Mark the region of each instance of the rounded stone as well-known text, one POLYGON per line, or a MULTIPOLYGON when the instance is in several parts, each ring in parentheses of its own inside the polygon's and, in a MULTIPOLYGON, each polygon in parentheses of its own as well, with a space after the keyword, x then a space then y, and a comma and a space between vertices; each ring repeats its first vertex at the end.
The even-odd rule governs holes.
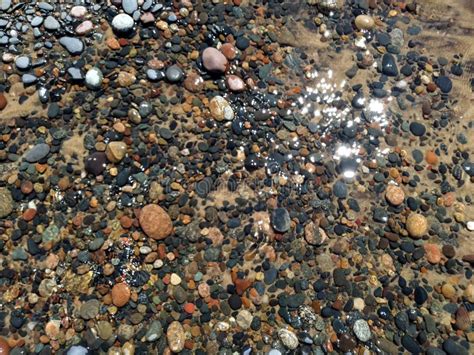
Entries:
POLYGON ((123 142, 110 142, 107 146, 106 151, 106 155, 108 160, 114 163, 117 163, 121 161, 125 156, 127 151, 127 145, 123 142))
POLYGON ((362 319, 358 319, 354 324, 353 329, 354 333, 359 340, 363 342, 367 342, 371 337, 371 333, 370 328, 367 322, 368 321, 366 321, 362 319))
POLYGON ((48 144, 44 143, 40 143, 31 148, 24 156, 25 160, 30 163, 34 163, 44 158, 49 154, 50 150, 50 148, 48 144))
POLYGON ((0 218, 3 218, 9 215, 13 210, 13 199, 10 191, 6 188, 0 188, 0 218))
POLYGON ((356 27, 360 30, 371 30, 375 26, 375 22, 373 18, 371 16, 365 15, 360 15, 355 18, 355 23, 356 27))
POLYGON ((427 220, 423 215, 416 213, 411 213, 408 217, 406 221, 406 228, 408 232, 411 237, 416 239, 420 238, 427 233, 428 229, 428 224, 427 220))
POLYGON ((236 92, 241 92, 245 90, 246 86, 245 87, 245 82, 239 77, 235 75, 228 75, 226 78, 226 84, 229 89, 230 90, 236 92))
POLYGON ((400 187, 395 185, 389 185, 386 190, 386 192, 385 196, 388 202, 395 206, 397 206, 403 203, 405 198, 404 190, 400 187))
POLYGON ((107 158, 105 153, 101 152, 95 152, 88 156, 85 160, 85 169, 87 172, 92 174, 96 176, 102 174, 106 167, 107 162, 107 158))
POLYGON ((0 355, 6 355, 10 354, 10 347, 7 341, 2 337, 0 337, 0 355))
POLYGON ((271 222, 273 227, 277 232, 284 233, 290 229, 291 227, 291 219, 288 211, 284 208, 276 208, 272 213, 271 218, 271 222))
POLYGON ((227 58, 217 49, 212 47, 208 47, 203 51, 202 56, 202 60, 204 68, 210 72, 223 73, 226 71, 228 63, 227 58))
POLYGON ((112 26, 115 31, 119 33, 125 33, 130 32, 133 28, 135 23, 133 19, 130 15, 123 13, 122 13, 115 16, 112 21, 112 26))
POLYGON ((441 251, 438 245, 437 245, 433 243, 425 243, 423 246, 425 251, 426 259, 432 264, 438 264, 441 260, 441 251))
POLYGON ((212 117, 218 121, 228 120, 232 120, 234 117, 234 111, 229 103, 224 97, 217 95, 210 100, 209 106, 210 112, 212 117))
POLYGON ((83 319, 87 320, 95 318, 98 314, 99 313, 100 303, 99 301, 95 299, 91 299, 83 303, 80 309, 80 315, 83 319))
POLYGON ((139 219, 140 225, 145 234, 149 237, 156 240, 161 240, 166 238, 172 233, 173 229, 173 225, 170 217, 166 211, 158 205, 154 204, 147 205, 141 210, 139 219))
POLYGON ((181 352, 184 349, 185 341, 186 340, 183 326, 177 321, 172 321, 168 327, 166 335, 169 347, 172 352, 177 353, 181 352))
POLYGON ((97 89, 101 87, 103 80, 103 75, 102 71, 98 68, 96 67, 92 67, 94 68, 89 69, 86 74, 85 77, 85 81, 88 88, 93 89, 97 89))
POLYGON ((112 299, 113 304, 118 307, 122 307, 128 303, 131 296, 131 291, 129 286, 125 283, 118 283, 113 286, 111 293, 112 299))
POLYGON ((184 73, 181 68, 176 65, 171 65, 173 66, 168 67, 165 74, 168 81, 173 82, 178 82, 182 80, 184 76, 184 73))

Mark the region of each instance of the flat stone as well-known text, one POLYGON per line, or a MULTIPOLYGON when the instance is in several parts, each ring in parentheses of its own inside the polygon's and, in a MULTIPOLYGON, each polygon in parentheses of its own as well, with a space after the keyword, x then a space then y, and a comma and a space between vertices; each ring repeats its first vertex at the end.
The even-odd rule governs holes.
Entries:
POLYGON ((44 28, 50 31, 55 31, 59 29, 60 27, 60 23, 52 16, 47 16, 43 24, 44 28))
POLYGON ((50 150, 50 148, 48 144, 44 143, 40 143, 31 148, 24 156, 25 160, 30 163, 34 163, 44 158, 49 154, 50 150))
POLYGON ((15 63, 16 67, 21 70, 26 70, 30 68, 31 66, 31 59, 27 56, 20 56, 16 58, 15 63))
POLYGON ((69 53, 73 55, 77 55, 82 53, 84 49, 84 43, 79 39, 78 38, 65 36, 66 37, 60 37, 59 42, 69 53))

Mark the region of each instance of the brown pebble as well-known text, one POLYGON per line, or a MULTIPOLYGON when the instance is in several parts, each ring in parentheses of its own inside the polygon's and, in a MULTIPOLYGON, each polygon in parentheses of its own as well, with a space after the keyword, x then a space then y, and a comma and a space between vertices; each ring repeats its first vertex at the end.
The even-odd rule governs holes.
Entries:
POLYGON ((471 327, 471 322, 469 313, 466 308, 462 305, 458 309, 456 313, 456 327, 461 330, 465 331, 471 327))
POLYGON ((146 205, 141 211, 139 219, 140 225, 145 234, 151 238, 158 240, 163 239, 167 237, 171 234, 173 229, 173 225, 171 219, 168 214, 164 209, 159 206, 155 204, 146 205))
POLYGON ((403 189, 401 187, 394 185, 388 185, 385 196, 386 198, 392 205, 397 206, 403 203, 405 196, 403 189))
POLYGON ((220 48, 220 50, 228 60, 232 60, 236 58, 237 52, 236 48, 230 43, 224 43, 220 48))
POLYGON ((438 158, 436 154, 432 151, 427 151, 425 157, 426 162, 431 165, 436 165, 438 162, 438 158))
POLYGON ((423 215, 416 213, 411 213, 408 217, 406 221, 406 228, 408 232, 411 237, 417 239, 422 237, 423 235, 427 233, 428 229, 428 224, 426 219, 423 215))
POLYGON ((3 93, 0 93, 0 110, 2 110, 7 106, 7 102, 8 103, 6 98, 3 93))
POLYGON ((23 212, 22 217, 25 221, 29 221, 33 220, 33 219, 36 215, 36 209, 30 208, 29 208, 23 212))
POLYGON ((22 193, 26 195, 30 194, 33 190, 33 183, 30 181, 23 181, 20 188, 22 193))
POLYGON ((438 264, 441 260, 441 252, 438 246, 438 245, 431 243, 425 243, 423 246, 424 248, 427 260, 432 264, 438 264))
POLYGON ((2 337, 0 337, 0 355, 8 355, 10 352, 10 346, 6 340, 2 337))
POLYGON ((451 245, 445 245, 442 247, 442 251, 444 255, 448 258, 453 258, 456 254, 456 252, 453 246, 451 245))
POLYGON ((131 295, 131 291, 129 287, 126 283, 118 283, 113 286, 113 287, 111 292, 113 304, 118 307, 122 307, 127 304, 130 299, 131 295))
POLYGON ((456 295, 456 290, 452 284, 446 283, 441 288, 441 292, 446 299, 451 299, 455 297, 456 295))

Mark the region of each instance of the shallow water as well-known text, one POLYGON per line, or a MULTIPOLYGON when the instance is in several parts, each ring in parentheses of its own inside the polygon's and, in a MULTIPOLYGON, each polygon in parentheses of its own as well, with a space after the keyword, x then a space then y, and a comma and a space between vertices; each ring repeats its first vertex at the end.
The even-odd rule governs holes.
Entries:
POLYGON ((471 0, 407 2, 387 1, 149 1, 121 0, 71 9, 73 5, 0 1, 0 252, 0 353, 81 354, 203 353, 318 354, 472 353, 474 288, 472 280, 474 214, 473 203, 473 58, 474 5, 471 0), (133 28, 126 32, 111 27, 116 14, 130 12, 133 28), (64 37, 80 38, 85 47, 72 54, 58 43, 64 37), (354 18, 365 14, 366 29, 358 29, 354 18), (203 52, 209 47, 217 48, 207 61, 203 52), (86 34, 78 33, 77 26, 92 26, 86 34))

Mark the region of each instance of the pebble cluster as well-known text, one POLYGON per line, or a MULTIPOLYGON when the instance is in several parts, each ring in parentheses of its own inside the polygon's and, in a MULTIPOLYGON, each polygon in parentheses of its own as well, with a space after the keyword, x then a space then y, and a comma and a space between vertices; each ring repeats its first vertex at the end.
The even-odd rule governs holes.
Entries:
POLYGON ((457 85, 466 70, 462 53, 445 53, 445 57, 434 56, 417 37, 429 26, 418 18, 422 1, 366 0, 275 0, 189 1, 128 0, 52 2, 0 0, 0 354, 258 354, 395 354, 466 355, 473 352, 474 285, 472 280, 474 215, 473 201, 474 163, 470 152, 473 124, 454 116, 457 85))

